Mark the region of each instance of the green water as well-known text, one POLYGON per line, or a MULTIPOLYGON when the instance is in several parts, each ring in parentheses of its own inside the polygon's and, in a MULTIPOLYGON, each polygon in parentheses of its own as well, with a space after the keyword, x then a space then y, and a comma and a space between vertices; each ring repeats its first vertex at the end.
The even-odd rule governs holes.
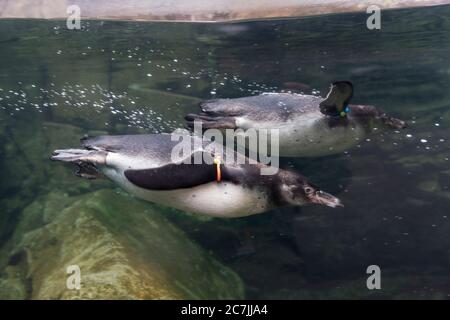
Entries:
MULTIPOLYGON (((222 24, 152 23, 83 21, 83 30, 73 31, 65 29, 65 22, 4 20, 0 22, 0 295, 12 296, 8 288, 20 287, 18 298, 33 298, 45 285, 43 278, 58 271, 52 267, 66 253, 62 247, 54 251, 26 245, 29 236, 35 243, 48 241, 46 225, 55 222, 60 212, 70 205, 58 197, 89 197, 95 190, 114 189, 135 208, 141 205, 164 216, 175 227, 225 269, 234 271, 243 282, 246 298, 450 298, 450 134, 450 6, 383 12, 381 30, 372 31, 365 28, 366 14, 346 14, 298 19, 222 24), (53 148, 77 147, 82 135, 169 132, 184 125, 183 116, 197 110, 197 103, 203 99, 254 95, 262 92, 290 90, 324 95, 331 81, 350 79, 355 85, 354 103, 374 105, 409 123, 409 127, 401 131, 378 132, 345 153, 323 158, 282 160, 281 165, 297 170, 343 201, 345 209, 337 210, 323 207, 283 208, 255 216, 232 220, 204 219, 160 206, 141 203, 121 193, 108 180, 86 181, 72 176, 71 168, 47 161, 53 148), (382 269, 382 290, 366 289, 366 268, 374 263, 382 269), (39 256, 48 263, 35 272, 33 256, 39 256), (53 206, 44 201, 50 194, 53 206), (27 258, 16 254, 25 250, 27 258)), ((127 213, 110 208, 107 219, 98 219, 118 242, 133 247, 133 256, 145 256, 146 246, 139 244, 143 232, 128 222, 127 213)), ((172 280, 186 276, 178 269, 181 259, 171 255, 171 246, 160 244, 166 253, 153 260, 172 280)), ((186 282, 170 284, 187 293, 195 278, 182 279, 186 282)), ((201 272, 205 266, 193 258, 183 261, 201 272)), ((54 241, 63 243, 72 231, 58 231, 54 241)), ((222 287, 218 284, 216 293, 186 295, 195 298, 215 297, 222 287)))

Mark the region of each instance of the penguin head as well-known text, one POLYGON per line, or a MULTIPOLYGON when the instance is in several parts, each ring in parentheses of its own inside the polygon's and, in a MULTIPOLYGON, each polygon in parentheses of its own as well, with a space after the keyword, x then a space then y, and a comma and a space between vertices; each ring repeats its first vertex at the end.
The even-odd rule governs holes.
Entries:
POLYGON ((331 84, 330 90, 326 97, 319 105, 321 113, 330 116, 338 116, 345 111, 353 95, 353 84, 349 81, 338 81, 331 84))
POLYGON ((336 207, 343 207, 343 206, 340 200, 332 195, 323 191, 318 187, 311 183, 304 177, 296 173, 284 171, 286 172, 280 172, 279 177, 280 178, 279 185, 279 192, 284 202, 290 205, 296 205, 319 204, 335 208, 336 207))

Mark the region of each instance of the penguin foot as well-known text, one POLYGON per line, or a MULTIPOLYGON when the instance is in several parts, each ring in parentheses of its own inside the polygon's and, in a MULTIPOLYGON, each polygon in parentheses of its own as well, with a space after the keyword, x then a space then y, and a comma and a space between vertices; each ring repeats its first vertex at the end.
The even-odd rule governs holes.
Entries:
POLYGON ((50 158, 53 161, 59 161, 75 163, 80 165, 85 164, 93 164, 91 165, 100 164, 105 164, 106 160, 106 152, 102 151, 93 150, 71 149, 64 149, 62 150, 55 150, 50 158))
POLYGON ((75 170, 75 175, 79 177, 91 180, 91 179, 95 179, 100 178, 100 175, 97 169, 94 165, 86 163, 82 163, 77 165, 78 167, 76 171, 75 170))
POLYGON ((392 117, 388 116, 385 114, 383 114, 380 118, 387 126, 392 128, 395 129, 403 129, 407 127, 407 123, 405 121, 392 117))

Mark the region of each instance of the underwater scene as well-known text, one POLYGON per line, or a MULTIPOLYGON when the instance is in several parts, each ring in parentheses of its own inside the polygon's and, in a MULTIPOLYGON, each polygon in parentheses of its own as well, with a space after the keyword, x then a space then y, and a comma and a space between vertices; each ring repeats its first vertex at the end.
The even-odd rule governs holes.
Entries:
MULTIPOLYGON (((222 23, 83 21, 81 30, 67 30, 65 20, 0 20, 0 299, 432 299, 450 299, 450 5, 425 8, 383 11, 380 31, 366 28, 367 13, 336 14, 302 18, 222 23), (350 79, 354 87, 352 104, 372 105, 407 123, 407 128, 374 131, 350 148, 335 154, 313 157, 280 157, 280 167, 297 172, 339 199, 345 207, 309 206, 281 206, 256 215, 225 219, 174 209, 171 203, 155 204, 138 199, 106 178, 90 180, 74 176, 74 167, 49 161, 55 149, 80 147, 80 139, 86 136, 167 133, 186 126, 185 115, 199 112, 199 102, 210 99, 247 97, 269 92, 293 92, 326 97, 331 82, 350 79), (82 277, 80 290, 70 290, 66 285, 68 266, 78 265, 82 277), (381 289, 370 290, 367 285, 369 265, 381 269, 381 289)), ((212 207, 221 203, 211 197, 212 207)))

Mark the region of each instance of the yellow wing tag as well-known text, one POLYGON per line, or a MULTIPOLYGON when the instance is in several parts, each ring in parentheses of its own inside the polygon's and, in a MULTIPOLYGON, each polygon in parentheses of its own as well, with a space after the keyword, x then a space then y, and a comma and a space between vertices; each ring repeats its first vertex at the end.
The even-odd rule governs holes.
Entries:
POLYGON ((220 164, 221 166, 221 160, 220 155, 216 155, 214 159, 214 163, 216 166, 216 181, 219 182, 221 181, 221 169, 220 164))

